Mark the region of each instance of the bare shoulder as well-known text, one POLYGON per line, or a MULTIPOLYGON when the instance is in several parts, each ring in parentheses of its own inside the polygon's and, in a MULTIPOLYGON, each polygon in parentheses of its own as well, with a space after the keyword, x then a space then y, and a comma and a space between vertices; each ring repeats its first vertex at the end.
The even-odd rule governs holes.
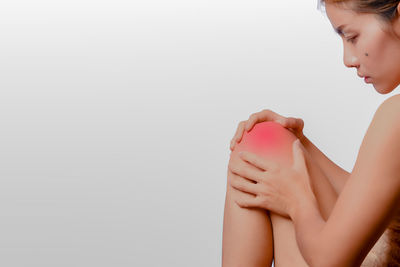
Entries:
POLYGON ((385 176, 390 180, 396 179, 398 184, 394 185, 400 189, 400 95, 395 95, 382 102, 375 113, 362 142, 355 165, 352 172, 352 176, 372 176, 379 177, 381 178, 373 181, 376 183, 380 183, 385 176))
MULTIPOLYGON (((389 112, 393 112, 400 111, 400 94, 398 94, 390 97, 383 101, 378 108, 377 111, 388 113, 389 112)), ((385 114, 388 115, 390 114, 385 114)), ((395 115, 394 113, 393 115, 395 115)))
POLYGON ((375 113, 366 135, 377 138, 389 138, 393 141, 397 141, 400 145, 400 94, 394 95, 382 102, 375 113))

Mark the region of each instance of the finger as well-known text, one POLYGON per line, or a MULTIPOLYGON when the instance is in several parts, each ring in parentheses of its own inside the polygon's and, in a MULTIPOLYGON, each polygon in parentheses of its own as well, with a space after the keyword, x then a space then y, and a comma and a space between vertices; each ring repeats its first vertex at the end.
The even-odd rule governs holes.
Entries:
POLYGON ((242 121, 242 122, 239 127, 236 135, 236 143, 240 142, 242 139, 245 128, 246 121, 242 121))
POLYGON ((242 194, 235 199, 235 203, 239 206, 243 208, 265 208, 262 206, 262 202, 260 200, 260 198, 249 195, 242 194))
POLYGON ((286 127, 287 122, 287 119, 283 117, 281 118, 279 118, 275 120, 276 122, 280 124, 284 127, 286 128, 287 126, 286 127))
POLYGON ((278 165, 275 163, 257 155, 253 153, 247 151, 243 151, 239 153, 240 158, 257 167, 265 171, 277 168, 278 165))
POLYGON ((295 129, 298 131, 302 131, 302 130, 304 126, 304 122, 303 120, 299 118, 290 117, 286 119, 286 124, 285 122, 286 127, 290 128, 295 129))
POLYGON ((238 141, 238 138, 240 138, 239 142, 241 140, 241 136, 243 135, 244 130, 244 126, 246 122, 247 121, 241 121, 239 124, 235 134, 231 141, 230 147, 232 151, 235 145, 238 141))
POLYGON ((297 122, 298 124, 297 128, 301 131, 303 130, 304 126, 304 122, 301 118, 297 118, 297 122))
POLYGON ((255 195, 257 195, 259 192, 257 185, 251 182, 244 178, 237 175, 233 175, 231 178, 232 178, 230 181, 231 186, 237 190, 247 193, 255 195))
POLYGON ((285 119, 285 127, 294 129, 297 128, 297 124, 296 119, 292 117, 289 117, 285 119))
POLYGON ((246 164, 240 164, 238 167, 238 164, 234 165, 235 164, 231 164, 230 168, 231 172, 235 174, 248 179, 255 182, 259 182, 261 181, 261 177, 262 171, 260 171, 250 167, 250 165, 246 164))
POLYGON ((257 121, 258 123, 260 119, 259 117, 259 113, 255 113, 251 115, 250 115, 245 125, 245 129, 248 133, 251 130, 255 123, 256 125, 257 121))
POLYGON ((245 129, 248 133, 251 130, 256 123, 265 121, 269 120, 273 120, 277 119, 277 114, 274 112, 268 109, 265 109, 261 111, 253 114, 249 116, 249 118, 246 123, 245 129))
POLYGON ((302 170, 307 169, 306 164, 305 156, 304 154, 303 147, 299 139, 296 139, 293 143, 293 156, 294 162, 293 164, 295 169, 298 170, 302 170))

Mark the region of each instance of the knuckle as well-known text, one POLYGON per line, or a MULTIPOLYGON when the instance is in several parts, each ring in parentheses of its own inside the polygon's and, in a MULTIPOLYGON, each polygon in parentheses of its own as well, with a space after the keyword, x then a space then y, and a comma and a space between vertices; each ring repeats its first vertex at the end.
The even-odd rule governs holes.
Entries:
POLYGON ((287 122, 290 127, 294 127, 295 128, 296 127, 296 123, 295 118, 291 117, 289 117, 288 119, 287 117, 287 122))
POLYGON ((253 119, 257 117, 257 113, 254 113, 250 115, 248 120, 249 120, 253 119))
POLYGON ((232 171, 232 172, 236 172, 237 170, 236 166, 235 165, 233 160, 230 160, 229 164, 228 165, 228 169, 232 171))

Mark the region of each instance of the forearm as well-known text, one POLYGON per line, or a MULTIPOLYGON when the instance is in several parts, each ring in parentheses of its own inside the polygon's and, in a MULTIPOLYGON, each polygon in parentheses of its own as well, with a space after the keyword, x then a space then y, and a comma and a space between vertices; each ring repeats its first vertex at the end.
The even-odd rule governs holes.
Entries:
POLYGON ((337 193, 339 194, 343 188, 350 175, 351 174, 336 164, 332 161, 321 151, 305 136, 300 139, 302 144, 306 149, 311 156, 318 164, 337 193))
POLYGON ((325 251, 323 245, 328 243, 322 237, 323 229, 326 223, 322 217, 317 207, 312 202, 308 201, 298 201, 296 208, 291 216, 294 225, 297 243, 300 251, 303 257, 309 266, 312 267, 316 266, 320 267, 323 262, 327 262, 324 253, 321 252, 325 251))

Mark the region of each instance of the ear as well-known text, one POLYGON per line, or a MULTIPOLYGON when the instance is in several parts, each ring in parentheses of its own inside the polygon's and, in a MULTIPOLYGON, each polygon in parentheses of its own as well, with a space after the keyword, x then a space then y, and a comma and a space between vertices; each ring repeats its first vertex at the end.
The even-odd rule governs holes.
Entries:
POLYGON ((397 15, 395 19, 393 21, 391 27, 392 25, 392 32, 395 36, 396 38, 400 40, 400 1, 397 5, 397 15))
POLYGON ((397 15, 393 22, 392 27, 393 25, 393 30, 397 38, 400 40, 400 1, 397 5, 397 15))

